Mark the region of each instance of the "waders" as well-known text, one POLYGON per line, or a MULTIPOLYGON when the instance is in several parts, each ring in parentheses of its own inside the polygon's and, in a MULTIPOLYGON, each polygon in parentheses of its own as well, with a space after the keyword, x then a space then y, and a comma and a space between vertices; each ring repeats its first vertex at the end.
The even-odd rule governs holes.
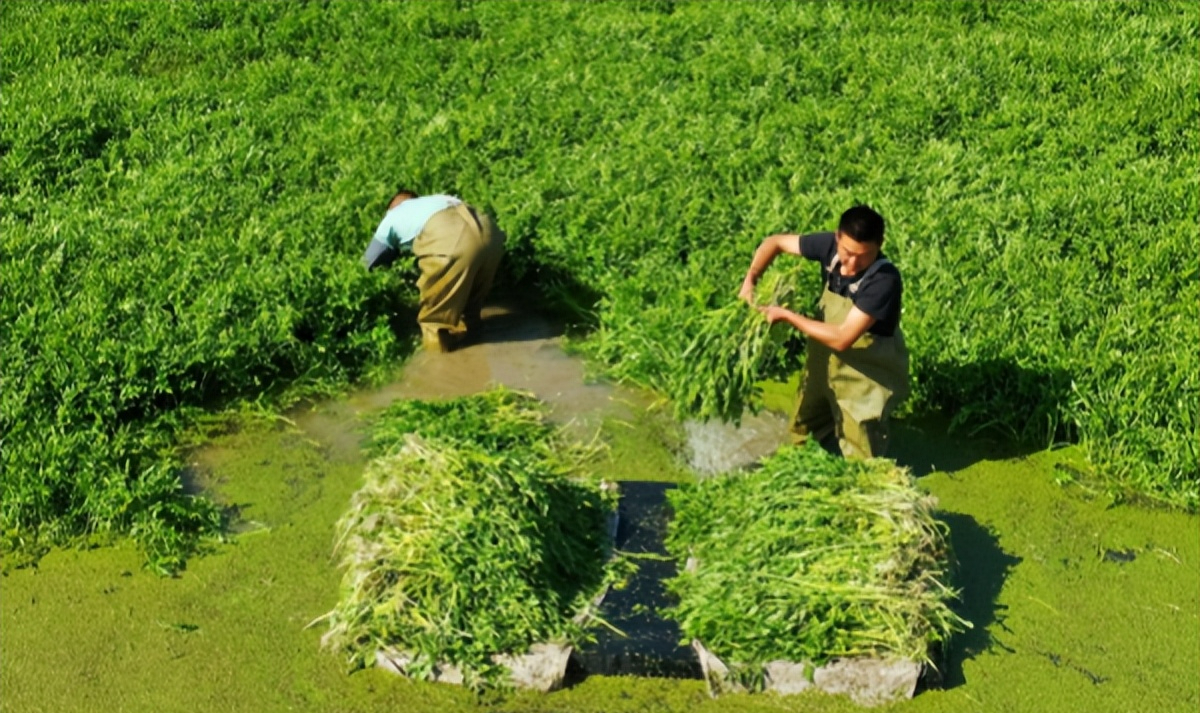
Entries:
POLYGON ((420 303, 418 318, 425 348, 437 351, 449 351, 479 327, 483 302, 490 290, 503 253, 506 238, 489 217, 464 203, 441 210, 431 216, 413 242, 413 250, 421 273, 417 281, 420 303))
MULTIPOLYGON (((829 450, 835 439, 845 457, 862 458, 881 457, 886 454, 890 413, 909 395, 908 376, 909 357, 902 334, 898 325, 894 336, 888 337, 865 333, 848 348, 839 353, 809 336, 806 342, 806 364, 790 429, 793 443, 800 444, 812 437, 829 450)), ((818 319, 830 324, 841 324, 853 306, 852 299, 834 293, 826 286, 819 304, 818 319)), ((858 284, 868 279, 885 259, 881 258, 871 265, 858 284)), ((836 258, 829 270, 837 269, 836 258)))

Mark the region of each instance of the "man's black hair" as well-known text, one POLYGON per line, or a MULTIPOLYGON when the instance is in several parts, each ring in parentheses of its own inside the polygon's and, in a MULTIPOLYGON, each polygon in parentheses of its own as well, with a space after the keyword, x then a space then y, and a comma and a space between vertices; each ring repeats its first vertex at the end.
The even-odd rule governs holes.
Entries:
POLYGON ((881 244, 884 238, 885 222, 881 215, 866 205, 857 205, 843 212, 839 222, 838 231, 859 242, 881 244))

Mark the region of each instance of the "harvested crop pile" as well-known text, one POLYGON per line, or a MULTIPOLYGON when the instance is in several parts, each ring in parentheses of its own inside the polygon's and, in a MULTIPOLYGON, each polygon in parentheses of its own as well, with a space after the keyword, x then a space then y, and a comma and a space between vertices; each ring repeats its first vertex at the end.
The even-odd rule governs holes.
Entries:
POLYGON ((734 669, 750 674, 757 666, 775 660, 822 664, 835 658, 864 656, 930 662, 930 647, 969 625, 948 607, 957 594, 947 586, 944 527, 932 518, 933 499, 917 491, 908 472, 885 460, 855 461, 833 457, 812 446, 782 448, 755 469, 707 479, 673 492, 669 498, 675 512, 666 541, 668 551, 682 561, 693 557, 693 565, 666 584, 680 601, 670 613, 688 638, 697 639, 734 669))
POLYGON ((784 356, 786 339, 796 331, 784 322, 771 326, 756 306, 775 305, 792 308, 799 272, 794 269, 772 271, 761 280, 755 291, 756 307, 737 299, 702 316, 699 329, 681 357, 682 368, 675 372, 670 381, 670 396, 674 404, 676 417, 682 420, 690 418, 703 421, 713 418, 738 424, 747 409, 754 411, 760 406, 761 389, 757 385, 764 377, 768 368, 784 356))
POLYGON ((324 617, 330 625, 322 644, 346 653, 352 668, 369 665, 380 647, 406 652, 412 658, 407 674, 429 679, 437 666, 449 663, 463 670, 464 683, 478 689, 503 683, 505 671, 493 658, 500 654, 523 654, 536 642, 580 643, 589 639, 588 627, 597 622, 590 604, 619 574, 622 564, 612 559, 607 524, 617 498, 581 469, 590 450, 567 442, 543 420, 540 404, 530 396, 505 389, 477 396, 438 402, 404 401, 387 410, 374 423, 371 449, 380 455, 365 468, 364 483, 338 525, 338 548, 344 573, 339 604, 324 617))

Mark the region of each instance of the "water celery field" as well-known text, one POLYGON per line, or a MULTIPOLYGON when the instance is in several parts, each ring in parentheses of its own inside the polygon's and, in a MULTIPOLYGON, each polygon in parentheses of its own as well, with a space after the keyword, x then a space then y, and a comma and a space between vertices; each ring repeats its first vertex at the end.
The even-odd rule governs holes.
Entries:
MULTIPOLYGON (((357 258, 396 186, 458 193, 494 213, 510 240, 504 280, 538 289, 580 325, 580 348, 600 373, 662 393, 677 393, 681 359, 710 311, 731 301, 754 246, 766 233, 832 229, 837 213, 857 201, 869 202, 890 221, 886 251, 906 277, 904 327, 913 358, 914 393, 904 415, 944 417, 958 434, 1009 439, 1033 450, 1074 443, 1083 458, 1055 472, 1114 499, 1194 513, 1200 503, 1200 356, 1195 348, 1200 281, 1194 246, 1200 203, 1195 151, 1200 139, 1200 17, 1187 2, 563 2, 62 2, 6 0, 0 6, 0 544, 6 568, 39 560, 54 544, 131 541, 157 572, 212 567, 192 555, 221 531, 227 511, 183 490, 181 448, 221 409, 247 404, 271 408, 379 376, 411 351, 415 292, 404 270, 366 274, 357 258)), ((799 293, 817 295, 816 269, 802 277, 799 293)), ((1004 487, 1043 492, 1014 477, 1004 487)))
POLYGON ((171 440, 199 408, 357 379, 408 348, 409 324, 390 317, 412 297, 399 274, 364 274, 356 259, 396 184, 457 192, 496 212, 511 241, 508 277, 530 280, 594 318, 590 352, 614 377, 663 386, 703 312, 733 295, 753 245, 770 231, 826 229, 851 201, 871 201, 891 222, 887 252, 906 271, 906 328, 917 382, 911 412, 946 412, 964 430, 991 429, 1043 445, 1077 440, 1111 488, 1194 509, 1197 503, 1197 407, 1200 371, 1194 333, 1200 284, 1192 246, 1197 220, 1197 16, 1186 3, 962 3, 890 4, 522 3, 76 3, 6 2, 0 12, 4 33, 0 137, 3 508, 5 547, 27 548, 83 534, 131 531, 166 569, 219 517, 201 502, 179 498, 171 440))

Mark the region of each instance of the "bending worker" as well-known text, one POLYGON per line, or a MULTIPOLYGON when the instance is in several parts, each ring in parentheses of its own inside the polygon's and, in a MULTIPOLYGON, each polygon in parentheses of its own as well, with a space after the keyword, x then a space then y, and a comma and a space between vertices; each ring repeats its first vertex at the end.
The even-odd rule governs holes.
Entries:
POLYGON ((889 417, 897 405, 909 394, 909 360, 900 326, 902 287, 900 272, 881 252, 884 236, 884 218, 863 204, 843 212, 836 232, 822 232, 804 235, 778 234, 765 238, 755 252, 738 297, 753 303, 753 286, 779 253, 801 256, 821 263, 824 287, 815 319, 778 306, 760 307, 770 323, 785 321, 806 335, 806 365, 790 427, 794 443, 799 444, 813 438, 829 451, 857 458, 883 457, 887 449, 889 417))
POLYGON ((420 273, 417 283, 419 298, 418 320, 425 348, 435 351, 451 351, 480 330, 482 304, 490 291, 503 254, 506 237, 486 214, 478 211, 455 196, 442 194, 423 196, 409 190, 401 190, 390 201, 387 213, 378 227, 362 260, 368 269, 391 264, 402 250, 411 250, 416 257, 420 273))

